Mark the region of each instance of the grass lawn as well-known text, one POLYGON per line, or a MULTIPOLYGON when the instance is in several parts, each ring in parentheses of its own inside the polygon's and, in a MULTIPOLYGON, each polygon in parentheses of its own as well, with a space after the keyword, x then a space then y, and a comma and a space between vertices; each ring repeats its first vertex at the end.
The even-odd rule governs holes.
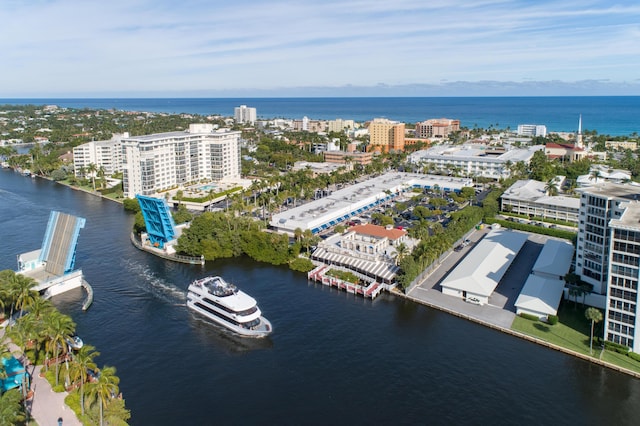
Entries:
MULTIPOLYGON (((590 322, 584 316, 585 308, 579 304, 576 309, 573 302, 563 301, 558 311, 559 324, 551 325, 538 321, 534 321, 516 316, 510 329, 539 338, 546 341, 589 356, 590 322)), ((601 359, 612 364, 635 371, 640 373, 640 363, 626 356, 613 351, 606 350, 601 354, 601 347, 593 347, 593 356, 598 358, 602 355, 601 359)), ((595 325, 594 336, 602 336, 604 321, 595 325)))

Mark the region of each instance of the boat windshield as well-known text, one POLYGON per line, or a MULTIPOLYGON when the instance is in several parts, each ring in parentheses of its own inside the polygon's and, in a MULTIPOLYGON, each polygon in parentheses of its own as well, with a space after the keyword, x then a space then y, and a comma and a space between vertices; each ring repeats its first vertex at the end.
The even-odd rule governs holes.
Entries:
POLYGON ((228 283, 217 277, 215 278, 210 278, 205 280, 201 284, 205 286, 208 292, 218 297, 223 297, 230 296, 234 294, 238 291, 236 286, 232 284, 228 283))

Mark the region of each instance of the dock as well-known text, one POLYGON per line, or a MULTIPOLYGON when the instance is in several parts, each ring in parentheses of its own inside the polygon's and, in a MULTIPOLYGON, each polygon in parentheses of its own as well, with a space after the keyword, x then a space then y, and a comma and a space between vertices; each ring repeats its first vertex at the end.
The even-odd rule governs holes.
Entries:
POLYGON ((309 280, 320 282, 324 285, 337 288, 356 295, 360 295, 366 298, 374 299, 384 289, 389 291, 396 286, 391 286, 373 281, 365 281, 366 285, 358 284, 342 280, 336 277, 327 275, 328 272, 333 269, 344 270, 359 275, 356 273, 337 266, 323 264, 319 265, 307 274, 309 280))
POLYGON ((144 243, 132 232, 130 236, 131 241, 134 246, 139 249, 165 259, 181 263, 200 265, 204 265, 205 261, 204 256, 186 256, 168 252, 164 249, 155 247, 149 244, 144 243))

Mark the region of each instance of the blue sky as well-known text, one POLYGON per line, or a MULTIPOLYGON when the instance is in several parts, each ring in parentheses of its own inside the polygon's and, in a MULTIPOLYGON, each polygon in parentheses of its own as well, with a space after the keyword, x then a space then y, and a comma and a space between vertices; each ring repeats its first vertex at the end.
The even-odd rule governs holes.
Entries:
POLYGON ((97 96, 199 96, 424 95, 582 95, 623 94, 640 95, 640 5, 637 1, 617 1, 403 0, 315 0, 246 0, 242 1, 174 0, 1 0, 0 5, 1 38, 0 97, 97 96))

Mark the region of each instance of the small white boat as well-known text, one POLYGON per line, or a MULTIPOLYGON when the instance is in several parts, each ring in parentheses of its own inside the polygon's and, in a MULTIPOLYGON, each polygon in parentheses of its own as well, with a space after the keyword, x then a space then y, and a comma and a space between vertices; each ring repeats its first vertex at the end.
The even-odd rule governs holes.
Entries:
POLYGON ((195 281, 189 285, 187 299, 187 307, 242 336, 249 337, 265 337, 273 331, 270 321, 263 317, 255 299, 238 289, 232 284, 228 283, 218 276, 210 276, 195 281))
POLYGON ((75 335, 76 336, 73 336, 69 339, 65 339, 69 347, 74 350, 78 350, 82 348, 83 346, 83 342, 81 338, 79 336, 75 335))

